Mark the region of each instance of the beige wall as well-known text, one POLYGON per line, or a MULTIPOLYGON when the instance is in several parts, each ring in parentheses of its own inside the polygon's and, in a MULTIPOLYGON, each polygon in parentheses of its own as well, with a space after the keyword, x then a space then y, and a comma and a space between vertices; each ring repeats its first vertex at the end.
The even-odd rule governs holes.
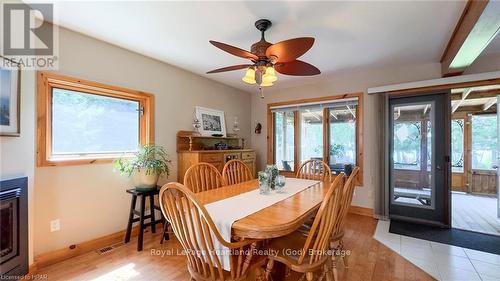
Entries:
MULTIPOLYGON (((178 130, 191 130, 194 108, 198 105, 225 111, 228 130, 234 117, 238 116, 242 135, 249 138, 250 126, 250 98, 249 94, 146 57, 65 29, 60 29, 59 60, 59 73, 80 78, 154 93, 156 100, 155 125, 156 143, 165 146, 174 161, 173 165, 174 169, 170 179, 176 180, 176 164, 175 137, 178 130)), ((52 167, 36 168, 35 226, 35 256, 47 252, 122 230, 126 227, 130 198, 124 190, 131 187, 127 179, 113 172, 111 164, 101 164, 64 167, 52 167), (50 232, 49 221, 60 218, 61 230, 56 232, 50 232)), ((21 166, 32 166, 32 162, 21 166)))
MULTIPOLYGON (((21 137, 0 137, 0 179, 4 180, 9 179, 27 176, 28 180, 29 225, 32 226, 34 221, 34 186, 35 179, 34 175, 35 157, 35 75, 33 71, 22 71, 21 76, 21 137)), ((34 230, 31 226, 29 229, 29 255, 30 265, 33 260, 33 244, 34 230)))
POLYGON ((416 65, 408 67, 391 67, 371 69, 367 68, 362 69, 344 70, 339 73, 333 73, 322 77, 320 82, 312 84, 277 90, 267 92, 263 100, 256 93, 252 98, 252 114, 251 119, 253 123, 260 122, 263 126, 261 135, 252 134, 252 144, 257 150, 259 168, 264 167, 266 159, 267 104, 273 102, 316 97, 337 95, 349 92, 364 92, 363 109, 364 118, 363 127, 364 174, 363 187, 356 188, 353 205, 369 208, 373 208, 374 200, 373 187, 377 183, 379 174, 377 152, 378 146, 375 122, 379 122, 375 106, 376 99, 366 94, 367 88, 377 86, 436 78, 440 78, 440 64, 432 64, 416 65))

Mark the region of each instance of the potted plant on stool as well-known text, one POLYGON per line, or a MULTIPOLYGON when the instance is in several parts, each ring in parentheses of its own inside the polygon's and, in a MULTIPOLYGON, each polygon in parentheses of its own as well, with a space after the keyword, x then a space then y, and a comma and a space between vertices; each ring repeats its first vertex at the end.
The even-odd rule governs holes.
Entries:
POLYGON ((165 173, 168 177, 170 173, 170 166, 171 160, 168 159, 168 155, 163 147, 152 144, 141 147, 137 153, 131 158, 120 158, 114 161, 114 168, 122 174, 126 174, 130 177, 131 175, 134 186, 138 190, 148 190, 156 188, 159 177, 165 173))

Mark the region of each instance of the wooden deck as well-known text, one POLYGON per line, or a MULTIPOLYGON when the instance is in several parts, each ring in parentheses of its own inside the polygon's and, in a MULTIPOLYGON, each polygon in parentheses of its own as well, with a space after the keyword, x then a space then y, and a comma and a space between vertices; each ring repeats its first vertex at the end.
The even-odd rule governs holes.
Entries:
POLYGON ((496 197, 482 196, 458 193, 452 193, 452 227, 460 229, 492 234, 496 235, 500 235, 500 220, 497 216, 497 201, 496 197))

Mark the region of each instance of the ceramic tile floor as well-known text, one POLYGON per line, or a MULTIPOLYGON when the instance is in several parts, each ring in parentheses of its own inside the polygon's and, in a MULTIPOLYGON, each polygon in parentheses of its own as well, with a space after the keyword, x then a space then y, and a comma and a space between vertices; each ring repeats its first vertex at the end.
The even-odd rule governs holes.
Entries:
POLYGON ((418 239, 391 233, 389 233, 389 228, 390 222, 379 220, 374 236, 374 238, 394 251, 438 280, 449 281, 458 281, 462 280, 467 281, 500 281, 500 255, 496 255, 470 249, 418 239))

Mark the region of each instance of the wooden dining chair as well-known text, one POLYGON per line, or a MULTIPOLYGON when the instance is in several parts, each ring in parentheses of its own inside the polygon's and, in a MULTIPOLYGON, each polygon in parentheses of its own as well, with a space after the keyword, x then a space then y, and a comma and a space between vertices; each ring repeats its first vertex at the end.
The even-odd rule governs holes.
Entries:
POLYGON ((303 163, 300 167, 296 175, 297 178, 306 179, 325 181, 331 181, 331 170, 327 164, 324 161, 316 159, 312 159, 303 163))
MULTIPOLYGON (((357 177, 361 168, 355 167, 352 171, 345 183, 342 189, 341 197, 341 201, 339 209, 339 219, 336 223, 334 230, 335 230, 332 234, 330 245, 331 248, 336 250, 335 253, 343 253, 344 251, 343 237, 344 237, 345 224, 347 215, 352 202, 353 195, 357 177)), ((345 267, 348 267, 348 255, 342 254, 341 256, 344 263, 345 267)), ((332 264, 335 271, 336 269, 336 257, 334 257, 332 264)))
POLYGON ((171 225, 173 231, 186 253, 188 270, 191 276, 191 280, 204 281, 246 280, 246 279, 256 244, 256 240, 244 240, 236 242, 225 241, 215 226, 212 219, 203 205, 198 201, 193 192, 183 185, 178 183, 167 183, 161 189, 159 195, 160 205, 163 215, 167 218, 171 225), (214 239, 218 239, 219 243, 231 250, 233 256, 230 257, 231 271, 225 271, 221 264, 221 258, 216 253, 214 246, 214 239))
POLYGON ((225 185, 224 181, 221 174, 214 165, 207 163, 202 162, 191 166, 186 172, 184 178, 184 185, 192 191, 196 193, 213 189, 221 187, 225 185))
POLYGON ((291 270, 296 272, 305 274, 307 280, 310 281, 314 279, 314 273, 319 270, 323 270, 323 274, 326 274, 327 280, 332 280, 332 274, 329 262, 331 260, 328 252, 330 245, 331 234, 337 231, 334 227, 338 226, 340 198, 341 182, 342 178, 339 174, 331 184, 316 215, 308 236, 304 235, 298 231, 283 237, 271 240, 268 247, 269 252, 274 254, 269 254, 265 275, 266 280, 270 280, 271 273, 274 266, 275 261, 282 263, 291 270))
POLYGON ((248 181, 252 179, 252 173, 250 169, 243 161, 236 159, 227 162, 224 166, 222 173, 223 178, 226 184, 229 185, 237 184, 243 182, 248 181))

